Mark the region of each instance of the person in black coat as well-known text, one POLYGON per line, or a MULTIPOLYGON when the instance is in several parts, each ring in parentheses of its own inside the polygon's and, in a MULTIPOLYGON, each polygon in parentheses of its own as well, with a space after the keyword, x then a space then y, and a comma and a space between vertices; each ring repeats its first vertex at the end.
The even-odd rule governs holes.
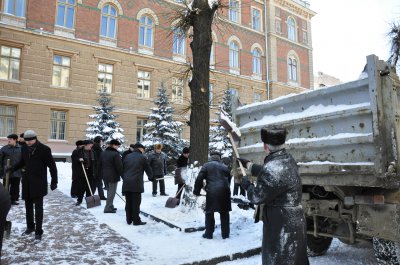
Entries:
POLYGON ((245 159, 239 159, 247 169, 247 174, 257 176, 256 187, 249 181, 247 177, 243 177, 241 184, 247 191, 249 200, 257 205, 264 204, 262 212, 263 222, 262 265, 305 265, 309 264, 307 255, 306 224, 304 213, 301 205, 302 189, 302 185, 298 170, 297 163, 293 158, 283 147, 286 137, 286 129, 277 127, 269 127, 261 129, 261 136, 267 155, 264 160, 264 165, 256 165, 245 159))
POLYGON ((223 239, 229 238, 230 231, 229 222, 229 211, 231 211, 230 188, 229 183, 230 185, 231 176, 228 167, 221 162, 221 153, 214 151, 210 153, 211 161, 204 164, 201 169, 196 179, 193 192, 194 195, 199 196, 203 185, 203 180, 207 181, 206 182, 205 190, 207 191, 206 198, 205 221, 206 230, 202 237, 212 240, 215 225, 214 212, 219 212, 221 221, 221 233, 223 239))
POLYGON ((5 227, 6 219, 9 211, 11 207, 11 202, 10 197, 8 193, 3 186, 4 185, 0 185, 0 265, 1 263, 1 256, 2 244, 5 227))
POLYGON ((157 194, 157 183, 159 183, 160 189, 160 195, 163 196, 168 196, 165 191, 165 184, 164 177, 167 173, 167 158, 166 154, 162 152, 163 145, 161 144, 155 144, 154 147, 154 152, 150 153, 148 156, 148 160, 153 173, 154 178, 152 188, 152 194, 154 198, 157 194))
MULTIPOLYGON (((92 150, 95 156, 95 160, 96 162, 99 161, 101 153, 103 152, 102 146, 103 144, 103 139, 101 136, 97 136, 93 139, 93 143, 92 150)), ((106 197, 104 196, 103 183, 103 179, 97 173, 94 180, 95 184, 95 188, 97 188, 98 192, 98 194, 101 200, 106 200, 106 197)), ((92 189, 93 193, 95 193, 95 189, 92 189)), ((96 168, 98 168, 98 165, 96 165, 96 168)))
POLYGON ((82 203, 84 195, 86 194, 86 197, 94 195, 90 191, 94 192, 96 183, 95 182, 98 173, 96 157, 92 149, 93 143, 91 140, 84 140, 83 142, 84 146, 77 151, 76 155, 72 156, 72 163, 76 166, 77 186, 77 199, 76 206, 78 206, 82 203))
POLYGON ((175 184, 179 185, 178 186, 176 197, 176 198, 180 198, 182 193, 182 187, 183 187, 185 183, 181 175, 181 168, 186 168, 188 165, 190 150, 188 147, 184 147, 186 148, 183 148, 182 153, 177 160, 177 165, 176 163, 177 168, 175 174, 175 184))
MULTIPOLYGON (((8 158, 10 161, 10 165, 13 166, 17 164, 21 159, 21 148, 17 141, 19 136, 15 134, 10 134, 12 135, 7 136, 8 144, 4 146, 0 149, 0 170, 3 174, 0 173, 4 177, 6 172, 3 170, 6 166, 8 158)), ((20 188, 21 170, 17 170, 10 174, 9 185, 9 191, 11 198, 11 204, 14 205, 20 204, 17 202, 19 199, 20 188)))
POLYGON ((131 144, 129 148, 127 149, 129 150, 124 151, 122 155, 122 161, 124 160, 126 156, 133 152, 134 148, 134 144, 131 144))
POLYGON ((26 145, 21 149, 22 158, 19 163, 15 165, 12 170, 24 168, 24 173, 22 177, 22 197, 25 201, 27 228, 23 234, 24 235, 28 235, 35 231, 35 240, 41 241, 43 231, 42 227, 43 219, 43 198, 48 194, 47 168, 49 168, 51 179, 50 190, 56 190, 58 181, 57 170, 55 162, 52 156, 51 149, 38 141, 36 133, 32 130, 27 130, 24 134, 24 138, 26 145), (34 213, 34 205, 35 207, 35 216, 34 213))
POLYGON ((128 224, 139 225, 143 225, 147 222, 142 222, 139 215, 140 211, 141 195, 144 191, 144 183, 143 176, 145 171, 149 181, 153 181, 153 175, 152 170, 146 157, 143 155, 145 148, 142 144, 136 143, 134 146, 134 150, 131 154, 127 155, 123 163, 123 173, 122 178, 123 180, 122 191, 126 198, 126 220, 128 224))
POLYGON ((72 178, 71 189, 70 193, 72 198, 77 198, 78 190, 78 173, 81 169, 80 163, 77 163, 79 159, 79 157, 77 158, 80 149, 83 148, 84 145, 82 140, 78 140, 77 142, 76 140, 76 149, 74 149, 71 155, 72 167, 72 178))
POLYGON ((116 192, 118 183, 123 170, 122 160, 120 154, 117 149, 121 146, 119 141, 113 139, 110 142, 108 147, 102 153, 100 157, 98 165, 99 167, 99 172, 100 178, 102 178, 106 184, 107 190, 107 197, 106 204, 104 209, 104 213, 115 213, 116 209, 113 204, 113 202, 116 192))

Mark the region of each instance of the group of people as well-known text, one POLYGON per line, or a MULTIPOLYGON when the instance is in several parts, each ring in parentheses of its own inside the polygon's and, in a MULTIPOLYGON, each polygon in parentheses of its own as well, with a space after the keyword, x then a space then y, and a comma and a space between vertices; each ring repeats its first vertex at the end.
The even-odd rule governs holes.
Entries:
MULTIPOLYGON (((240 158, 236 160, 246 168, 246 177, 235 171, 236 182, 246 192, 250 202, 263 207, 258 207, 259 219, 263 221, 262 264, 287 264, 308 265, 305 216, 301 204, 302 188, 296 162, 284 147, 287 131, 283 128, 272 127, 261 129, 261 137, 266 155, 263 165, 258 165, 248 160, 240 158), (250 182, 248 176, 257 176, 256 185, 250 182)), ((84 195, 91 196, 97 190, 101 198, 106 200, 104 213, 115 213, 116 209, 113 204, 118 182, 123 178, 122 193, 125 197, 126 223, 136 225, 146 225, 140 218, 141 195, 144 191, 144 172, 153 184, 152 194, 156 197, 158 182, 161 196, 166 196, 164 178, 167 168, 166 157, 162 150, 162 144, 156 144, 153 152, 146 157, 144 145, 137 143, 133 145, 121 156, 118 150, 121 144, 116 140, 111 140, 104 152, 101 147, 104 140, 100 137, 96 137, 93 142, 89 140, 77 141, 76 148, 72 153, 72 177, 71 196, 78 198, 75 205, 81 205, 84 195), (104 197, 103 181, 108 197, 104 197)), ((27 227, 22 236, 35 232, 35 240, 40 242, 43 232, 43 198, 48 192, 47 167, 51 176, 50 190, 56 190, 58 181, 56 166, 49 147, 39 142, 34 131, 28 130, 22 135, 23 141, 18 141, 18 136, 14 134, 8 136, 8 144, 0 150, 0 164, 3 177, 7 172, 10 177, 9 191, 0 186, 0 251, 6 217, 11 205, 18 205, 20 179, 22 179, 22 197, 25 201, 26 219, 27 227), (11 163, 5 163, 9 159, 11 163)), ((230 232, 229 222, 231 209, 230 192, 231 171, 223 162, 219 152, 210 152, 210 161, 203 165, 195 182, 193 194, 199 196, 202 188, 206 190, 205 224, 206 228, 203 237, 212 240, 215 226, 214 212, 219 212, 221 220, 221 234, 224 239, 229 238, 230 232)), ((177 168, 188 166, 189 148, 185 148, 177 162, 177 168)), ((185 182, 178 183, 177 197, 179 197, 185 182)))

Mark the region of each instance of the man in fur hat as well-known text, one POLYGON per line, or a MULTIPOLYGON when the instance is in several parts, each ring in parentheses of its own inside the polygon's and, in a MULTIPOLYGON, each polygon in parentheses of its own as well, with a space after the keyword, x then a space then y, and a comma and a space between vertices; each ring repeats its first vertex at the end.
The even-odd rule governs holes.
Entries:
POLYGON ((247 190, 249 200, 258 205, 263 204, 262 215, 264 224, 263 229, 262 256, 262 265, 305 265, 309 264, 307 255, 306 224, 304 213, 301 205, 302 185, 298 170, 297 163, 290 154, 286 152, 284 145, 287 133, 286 129, 279 127, 266 127, 261 130, 261 138, 264 144, 264 149, 267 155, 264 160, 264 165, 257 165, 245 159, 239 159, 247 170, 247 175, 257 176, 256 185, 253 185, 245 175, 242 180, 241 184, 243 188, 247 190))

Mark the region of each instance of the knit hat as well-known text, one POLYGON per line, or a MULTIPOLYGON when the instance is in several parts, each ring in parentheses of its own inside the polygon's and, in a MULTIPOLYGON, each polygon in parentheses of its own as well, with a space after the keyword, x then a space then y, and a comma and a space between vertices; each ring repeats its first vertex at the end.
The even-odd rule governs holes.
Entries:
POLYGON ((104 140, 103 139, 101 136, 96 136, 93 141, 95 143, 99 143, 104 140))
POLYGON ((190 151, 189 147, 184 147, 182 151, 183 154, 186 154, 190 152, 190 151))
POLYGON ((12 139, 17 140, 18 139, 18 135, 16 134, 11 134, 7 136, 8 139, 12 139))
POLYGON ((138 144, 137 142, 134 146, 135 149, 141 148, 145 149, 145 148, 142 144, 138 142, 138 144))
POLYGON ((83 140, 80 140, 76 141, 75 145, 76 143, 76 146, 80 146, 84 144, 84 141, 83 140))
POLYGON ((37 139, 37 134, 32 130, 28 130, 24 132, 24 139, 25 141, 29 141, 32 140, 37 139))
POLYGON ((277 127, 273 126, 274 127, 266 127, 261 129, 261 138, 264 143, 269 145, 278 146, 284 144, 286 139, 287 132, 285 128, 281 127, 277 127))
POLYGON ((109 145, 115 145, 120 146, 121 144, 118 140, 112 139, 109 143, 109 145))

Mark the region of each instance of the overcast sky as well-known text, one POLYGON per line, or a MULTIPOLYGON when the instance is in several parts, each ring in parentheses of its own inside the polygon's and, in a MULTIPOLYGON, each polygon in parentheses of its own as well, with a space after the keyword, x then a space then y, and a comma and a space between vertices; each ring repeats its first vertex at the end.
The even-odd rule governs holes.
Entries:
POLYGON ((312 19, 312 35, 314 67, 314 73, 321 72, 338 78, 344 82, 357 79, 363 68, 366 62, 366 56, 370 54, 376 54, 380 59, 387 60, 389 55, 390 46, 387 34, 389 30, 391 22, 396 21, 400 22, 400 0, 308 0, 310 3, 310 9, 317 13, 312 19))

